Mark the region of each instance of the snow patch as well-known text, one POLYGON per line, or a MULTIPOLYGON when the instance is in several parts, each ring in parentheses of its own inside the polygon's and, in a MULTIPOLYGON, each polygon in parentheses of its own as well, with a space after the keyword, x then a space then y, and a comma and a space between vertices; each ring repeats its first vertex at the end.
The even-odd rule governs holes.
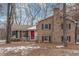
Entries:
POLYGON ((76 44, 79 44, 79 42, 76 42, 76 44))
POLYGON ((1 47, 0 50, 0 55, 3 55, 7 53, 14 52, 15 53, 20 51, 21 52, 21 56, 22 55, 25 53, 27 54, 30 50, 37 49, 41 48, 40 47, 33 44, 32 45, 24 46, 11 47, 7 47, 5 48, 1 47), (27 52, 25 52, 25 51, 26 51, 27 52))
POLYGON ((55 47, 57 48, 64 48, 64 46, 62 45, 58 46, 55 47))
POLYGON ((0 40, 0 44, 5 44, 6 40, 0 40))

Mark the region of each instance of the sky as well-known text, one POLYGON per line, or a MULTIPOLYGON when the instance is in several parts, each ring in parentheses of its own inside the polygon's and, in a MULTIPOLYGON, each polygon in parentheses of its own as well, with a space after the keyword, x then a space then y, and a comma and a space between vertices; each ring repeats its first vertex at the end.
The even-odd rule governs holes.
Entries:
POLYGON ((5 19, 7 14, 7 4, 3 3, 5 4, 2 4, 2 7, 0 9, 1 9, 0 14, 0 21, 5 21, 2 19, 5 19))

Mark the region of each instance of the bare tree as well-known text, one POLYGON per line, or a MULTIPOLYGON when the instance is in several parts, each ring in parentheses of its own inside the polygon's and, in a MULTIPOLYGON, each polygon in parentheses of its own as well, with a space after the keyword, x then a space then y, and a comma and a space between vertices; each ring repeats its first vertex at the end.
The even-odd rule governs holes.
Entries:
POLYGON ((28 4, 29 14, 29 18, 31 21, 31 25, 33 25, 33 21, 34 21, 36 17, 39 13, 41 9, 39 5, 38 4, 34 4, 38 6, 36 7, 32 5, 28 4), (35 12, 34 15, 32 12, 34 11, 30 8, 33 7, 35 12))
POLYGON ((27 4, 27 7, 24 8, 25 9, 26 17, 29 20, 29 22, 31 22, 31 25, 33 25, 33 21, 37 20, 37 23, 40 16, 42 19, 47 17, 47 12, 49 7, 49 5, 45 3, 38 3, 38 4, 27 4), (32 8, 34 8, 35 13, 33 14, 33 11, 32 8), (38 19, 36 17, 38 17, 38 19), (39 14, 39 17, 38 17, 39 14))
MULTIPOLYGON (((51 7, 49 6, 49 4, 46 4, 46 3, 34 3, 34 4, 32 3, 31 4, 25 4, 23 3, 22 4, 20 3, 20 4, 17 4, 15 5, 15 12, 14 12, 16 16, 15 16, 15 20, 14 20, 16 24, 22 25, 22 24, 33 25, 34 21, 38 22, 40 16, 40 19, 46 18, 48 14, 47 14, 48 12, 47 11, 48 11, 48 9, 50 9, 52 6, 51 7), (39 17, 38 17, 39 14, 39 17), (50 8, 49 7, 50 7, 50 8), (24 17, 25 16, 25 17, 24 17)), ((53 5, 52 3, 51 5, 53 5)))
POLYGON ((64 26, 63 31, 63 39, 64 37, 63 43, 66 48, 67 44, 67 29, 66 16, 66 3, 63 3, 63 28, 64 26))
POLYGON ((77 3, 73 5, 72 8, 75 8, 70 12, 73 12, 74 15, 72 17, 74 20, 79 21, 79 3, 77 3))
POLYGON ((11 31, 11 27, 13 15, 12 8, 13 10, 13 5, 10 3, 8 3, 7 10, 7 32, 6 43, 10 43, 11 31))
MULTIPOLYGON (((2 4, 0 4, 0 10, 3 10, 2 9, 2 4)), ((1 14, 1 11, 0 12, 1 14)))

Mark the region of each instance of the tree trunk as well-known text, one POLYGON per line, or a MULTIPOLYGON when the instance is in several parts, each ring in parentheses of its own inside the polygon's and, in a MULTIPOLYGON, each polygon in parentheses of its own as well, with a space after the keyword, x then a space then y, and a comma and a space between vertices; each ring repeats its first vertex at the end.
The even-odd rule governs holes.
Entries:
POLYGON ((64 37, 63 43, 66 48, 67 45, 67 30, 66 17, 66 3, 63 3, 63 39, 64 37))
POLYGON ((7 10, 7 32, 6 43, 10 43, 11 31, 11 23, 10 25, 11 21, 11 15, 12 11, 11 7, 12 9, 11 3, 8 3, 7 10))

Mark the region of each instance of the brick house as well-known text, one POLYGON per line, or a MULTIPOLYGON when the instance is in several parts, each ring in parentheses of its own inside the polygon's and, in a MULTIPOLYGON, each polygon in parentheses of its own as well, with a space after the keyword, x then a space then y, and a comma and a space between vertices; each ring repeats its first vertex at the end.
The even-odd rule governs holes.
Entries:
MULTIPOLYGON (((60 9, 58 8, 54 8, 53 12, 54 10, 54 15, 40 21, 38 23, 36 26, 37 30, 37 36, 38 34, 37 40, 40 40, 42 43, 42 41, 47 42, 60 43, 62 43, 63 39, 63 19, 60 15, 60 9)), ((66 19, 68 20, 66 20, 67 24, 67 30, 68 28, 67 33, 67 42, 70 43, 75 43, 75 28, 76 24, 71 20, 66 19)))

